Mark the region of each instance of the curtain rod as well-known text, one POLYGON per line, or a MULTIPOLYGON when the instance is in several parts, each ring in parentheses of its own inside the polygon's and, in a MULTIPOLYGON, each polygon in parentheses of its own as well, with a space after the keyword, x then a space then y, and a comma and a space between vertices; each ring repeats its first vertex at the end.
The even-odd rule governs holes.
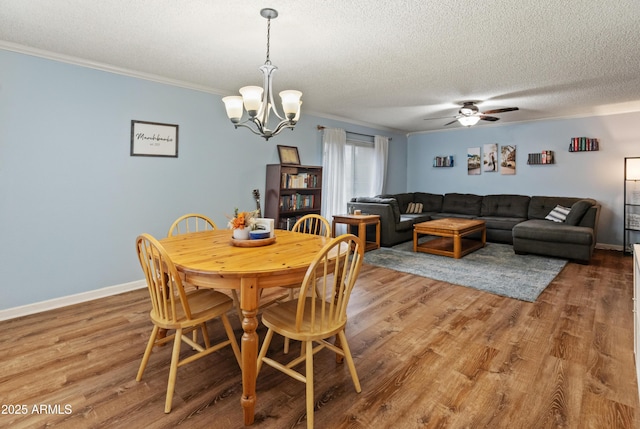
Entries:
MULTIPOLYGON (((346 133, 363 136, 366 137, 374 138, 376 136, 371 135, 354 132, 349 131, 345 131, 346 133)), ((326 127, 321 125, 317 125, 317 129, 320 131, 324 130, 326 127)), ((393 139, 390 137, 388 137, 388 140, 390 141, 393 139)))

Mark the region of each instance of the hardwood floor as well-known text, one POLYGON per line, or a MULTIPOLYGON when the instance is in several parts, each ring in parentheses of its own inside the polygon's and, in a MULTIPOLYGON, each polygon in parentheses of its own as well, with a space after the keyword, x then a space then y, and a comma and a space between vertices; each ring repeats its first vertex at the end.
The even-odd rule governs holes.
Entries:
MULTIPOLYGON (((315 359, 316 428, 639 428, 640 418, 633 349, 632 258, 615 251, 597 250, 591 265, 569 264, 533 304, 372 266, 364 265, 350 304, 348 334, 363 392, 357 395, 345 365, 337 364, 331 352, 323 351, 315 359)), ((163 414, 171 346, 155 350, 141 383, 134 380, 151 329, 147 291, 141 290, 0 323, 0 396, 2 404, 0 427, 23 428, 49 427, 64 428, 242 428, 240 371, 230 348, 179 369, 172 413, 163 414)), ((304 385, 266 366, 258 377, 255 428, 306 427, 304 385)), ((272 354, 282 353, 282 341, 279 337, 272 342, 272 354)), ((209 327, 211 336, 223 336, 221 325, 209 327)), ((242 332, 237 317, 230 318, 239 339, 242 332)))

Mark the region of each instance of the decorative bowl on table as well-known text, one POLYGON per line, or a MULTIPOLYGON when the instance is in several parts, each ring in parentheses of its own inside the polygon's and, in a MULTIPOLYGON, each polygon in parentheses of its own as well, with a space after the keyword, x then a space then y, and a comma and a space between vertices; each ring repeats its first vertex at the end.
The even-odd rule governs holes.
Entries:
POLYGON ((270 238, 270 231, 260 230, 252 230, 254 231, 250 231, 250 239, 253 240, 257 240, 270 238))
POLYGON ((277 241, 275 236, 273 237, 269 237, 262 239, 258 239, 238 240, 231 237, 231 243, 233 246, 246 248, 266 246, 273 244, 277 241))

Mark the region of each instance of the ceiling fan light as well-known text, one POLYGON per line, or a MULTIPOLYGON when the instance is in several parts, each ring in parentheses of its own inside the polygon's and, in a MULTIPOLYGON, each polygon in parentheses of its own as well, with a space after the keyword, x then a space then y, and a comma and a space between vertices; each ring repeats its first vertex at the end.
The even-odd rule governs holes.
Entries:
POLYGON ((464 126, 468 127, 477 124, 481 117, 477 116, 463 116, 459 118, 458 119, 459 123, 464 126))

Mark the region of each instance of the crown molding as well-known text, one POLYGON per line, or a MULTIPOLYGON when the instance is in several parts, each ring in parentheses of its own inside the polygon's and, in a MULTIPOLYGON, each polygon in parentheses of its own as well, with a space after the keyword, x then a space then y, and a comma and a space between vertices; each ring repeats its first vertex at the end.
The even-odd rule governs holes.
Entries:
POLYGON ((149 73, 146 73, 118 67, 107 64, 44 50, 0 40, 0 49, 50 60, 93 69, 159 83, 213 94, 222 96, 229 95, 228 92, 209 87, 175 79, 172 79, 149 73))

